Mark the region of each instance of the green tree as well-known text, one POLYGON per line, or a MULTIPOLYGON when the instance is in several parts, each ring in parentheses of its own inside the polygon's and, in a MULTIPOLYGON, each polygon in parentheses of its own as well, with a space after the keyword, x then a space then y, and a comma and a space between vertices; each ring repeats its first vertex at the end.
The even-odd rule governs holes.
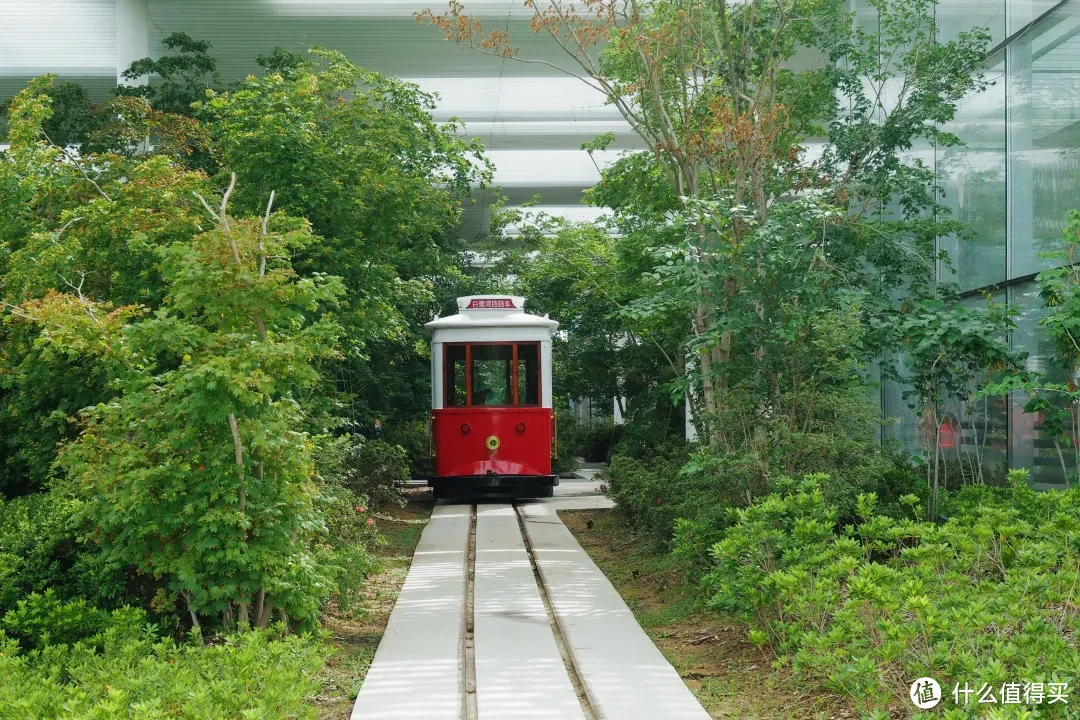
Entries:
POLYGON ((86 499, 84 517, 109 561, 160 578, 167 598, 183 597, 196 627, 200 616, 220 614, 224 624, 267 626, 276 608, 285 620, 312 621, 330 586, 309 545, 322 523, 312 504, 315 493, 310 441, 303 431, 299 395, 319 382, 313 360, 333 356, 341 328, 323 314, 344 294, 340 279, 322 275, 300 277, 287 259, 316 241, 304 222, 280 215, 238 221, 226 214, 231 185, 217 210, 209 208, 215 226, 188 242, 174 242, 160 251, 166 294, 161 308, 146 317, 144 308, 92 301, 76 283, 71 291, 23 303, 23 312, 42 327, 42 341, 63 354, 90 354, 112 370, 114 398, 83 411, 81 436, 62 451, 59 460, 75 492, 86 499))
POLYGON ((308 218, 323 240, 297 256, 298 268, 342 276, 349 293, 340 317, 350 339, 344 360, 325 370, 344 396, 346 416, 368 426, 374 413, 401 419, 424 416, 427 401, 426 336, 421 326, 445 303, 446 287, 468 281, 461 262, 462 243, 454 231, 474 185, 483 186, 491 177, 480 143, 460 138, 457 123, 438 124, 431 117, 436 99, 412 84, 360 69, 338 52, 314 49, 305 57, 279 52, 263 59, 267 72, 261 77, 249 77, 234 88, 212 94, 197 109, 210 134, 215 160, 239 175, 235 206, 243 212, 256 213, 261 200, 273 189, 280 207, 292 214, 308 218))
POLYGON ((883 373, 911 389, 905 390, 905 397, 919 419, 921 444, 924 452, 927 483, 933 492, 928 509, 931 519, 937 515, 939 493, 942 488, 942 459, 941 437, 943 423, 956 421, 943 410, 951 401, 962 408, 977 393, 976 380, 993 372, 1007 372, 1017 369, 1022 356, 1010 348, 1007 333, 1016 326, 1011 317, 1016 313, 992 304, 986 309, 969 310, 961 306, 949 305, 937 298, 909 303, 900 313, 875 320, 889 326, 888 332, 897 333, 903 373, 893 363, 882 362, 883 373))
POLYGON ((1008 373, 984 390, 985 395, 1001 395, 1015 390, 1028 396, 1022 411, 1041 415, 1040 433, 1052 440, 1060 463, 1064 482, 1071 483, 1080 478, 1080 389, 1077 385, 1077 378, 1080 373, 1080 267, 1077 263, 1077 254, 1080 249, 1080 211, 1073 210, 1069 214, 1062 236, 1062 250, 1056 254, 1063 265, 1042 271, 1036 279, 1046 311, 1038 323, 1049 342, 1049 359, 1053 368, 1042 371, 1023 371, 1008 373))
MULTIPOLYGON (((48 76, 35 80, 11 102, 11 147, 0 167, 0 302, 11 308, 51 291, 68 291, 78 282, 87 297, 123 305, 137 303, 156 308, 164 294, 158 251, 168 244, 192 238, 206 222, 192 192, 205 188, 205 176, 185 170, 166 155, 133 155, 78 153, 55 144, 47 128, 53 116, 52 78, 48 76)), ((74 437, 73 418, 81 408, 105 400, 108 372, 91 359, 57 353, 40 341, 40 327, 14 322, 12 314, 5 314, 0 327, 0 470, 0 488, 11 495, 42 486, 51 473, 58 443, 74 437)))
MULTIPOLYGON (((840 0, 726 2, 657 0, 625 3, 602 0, 578 3, 549 0, 525 3, 533 12, 533 31, 547 34, 566 51, 569 62, 557 68, 602 92, 649 148, 649 156, 670 187, 669 202, 693 219, 702 200, 720 199, 734 210, 725 224, 683 222, 684 244, 699 268, 697 285, 682 296, 696 358, 689 376, 710 446, 717 451, 725 442, 718 421, 732 401, 730 390, 766 348, 738 332, 736 316, 751 297, 727 262, 734 255, 753 263, 754 253, 741 248, 787 199, 813 191, 821 193, 849 219, 828 225, 831 264, 856 273, 851 288, 867 292, 868 302, 887 303, 896 291, 932 292, 936 237, 956 228, 933 200, 933 173, 920 162, 903 157, 916 142, 956 143, 937 127, 952 117, 959 97, 983 84, 980 72, 988 40, 986 30, 974 29, 945 44, 937 42, 932 0, 873 0, 878 16, 874 33, 861 28, 840 0), (802 145, 809 137, 826 137, 820 160, 806 158, 802 145)), ((523 61, 506 31, 487 29, 454 0, 446 14, 420 12, 417 18, 438 28, 446 37, 480 52, 523 61)), ((669 313, 671 304, 657 296, 650 305, 669 313)), ((623 216, 634 213, 634 202, 621 204, 623 216)), ((654 233, 665 226, 653 219, 654 233)), ((655 174, 642 179, 655 184, 655 174)))
POLYGON ((124 79, 130 81, 146 79, 144 84, 118 86, 115 91, 118 97, 139 97, 147 99, 156 110, 183 115, 192 115, 192 103, 203 100, 207 89, 221 86, 222 82, 217 70, 217 60, 208 52, 211 47, 209 42, 194 39, 182 32, 175 32, 162 39, 161 44, 175 53, 156 58, 144 58, 134 61, 121 73, 124 79))

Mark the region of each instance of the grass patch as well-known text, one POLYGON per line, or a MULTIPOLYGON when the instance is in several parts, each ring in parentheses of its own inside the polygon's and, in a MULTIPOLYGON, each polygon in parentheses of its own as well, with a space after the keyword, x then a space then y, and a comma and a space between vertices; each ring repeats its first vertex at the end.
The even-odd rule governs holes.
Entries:
POLYGON ((560 517, 619 592, 643 628, 713 718, 748 720, 831 720, 855 716, 836 696, 802 690, 793 676, 784 669, 773 669, 772 656, 748 643, 744 629, 706 610, 699 590, 687 583, 682 565, 670 555, 651 553, 630 528, 609 510, 561 511, 560 517))
POLYGON ((372 549, 379 568, 366 578, 361 592, 362 600, 360 610, 346 616, 331 606, 324 621, 333 651, 321 674, 322 687, 317 699, 320 720, 346 720, 350 717, 355 700, 383 635, 392 609, 410 568, 414 551, 434 506, 429 489, 406 490, 407 505, 402 508, 393 506, 376 515, 379 530, 386 542, 372 549))

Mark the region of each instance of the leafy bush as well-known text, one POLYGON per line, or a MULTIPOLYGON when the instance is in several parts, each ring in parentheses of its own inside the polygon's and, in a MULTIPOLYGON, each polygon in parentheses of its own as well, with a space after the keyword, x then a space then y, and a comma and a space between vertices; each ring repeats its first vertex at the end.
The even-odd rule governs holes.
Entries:
MULTIPOLYGON (((814 473, 829 473, 831 480, 822 490, 827 502, 836 506, 841 517, 854 517, 857 496, 862 493, 877 492, 883 511, 892 514, 903 511, 896 504, 900 496, 912 493, 922 496, 928 483, 915 472, 908 458, 893 451, 879 442, 879 412, 867 404, 861 388, 845 388, 832 392, 821 392, 815 400, 817 420, 807 425, 792 426, 785 417, 767 418, 740 417, 739 410, 731 410, 724 419, 724 425, 748 425, 743 443, 716 450, 701 447, 693 455, 686 471, 723 490, 722 497, 734 506, 743 506, 754 499, 773 492, 778 479, 814 473)), ((730 404, 755 403, 753 396, 733 392, 730 404)), ((793 403, 809 401, 793 396, 784 399, 793 403)))
POLYGON ((83 597, 92 605, 105 608, 115 607, 120 596, 130 587, 122 569, 108 566, 94 548, 83 547, 78 541, 78 529, 73 516, 81 503, 56 491, 26 496, 5 502, 0 497, 0 615, 16 607, 18 600, 34 593, 56 588, 57 597, 63 599, 83 597))
POLYGON ((17 641, 0 634, 0 712, 6 720, 87 720, 99 718, 138 718, 142 720, 163 720, 177 718, 314 718, 317 712, 307 701, 318 690, 315 675, 322 664, 325 650, 313 638, 294 635, 282 638, 274 631, 253 631, 225 638, 220 644, 182 643, 155 637, 154 627, 118 623, 99 634, 92 642, 80 642, 73 645, 51 645, 40 650, 22 652, 17 641))
POLYGON ((558 456, 552 460, 552 473, 556 475, 568 474, 578 470, 580 466, 578 460, 574 456, 567 455, 560 451, 558 456))
POLYGON ((617 446, 622 439, 626 431, 624 425, 606 424, 591 425, 583 434, 580 453, 586 462, 609 462, 617 446))
POLYGON ((409 476, 413 478, 426 478, 434 475, 434 460, 431 456, 432 447, 429 430, 425 421, 413 421, 396 424, 386 432, 386 441, 403 448, 407 459, 409 476))
POLYGON ((742 506, 775 490, 776 483, 789 475, 828 470, 831 478, 821 489, 827 503, 837 508, 840 518, 853 518, 857 512, 856 499, 859 494, 874 492, 880 500, 878 506, 882 514, 898 517, 907 513, 899 498, 912 493, 923 501, 928 493, 925 480, 918 475, 903 456, 894 454, 871 439, 824 433, 793 433, 773 432, 771 441, 746 452, 712 452, 700 446, 687 446, 678 438, 644 454, 639 460, 620 453, 613 458, 608 469, 601 474, 608 495, 616 502, 616 510, 658 547, 670 541, 677 529, 676 545, 681 556, 704 558, 705 543, 726 525, 727 509, 742 506), (690 523, 676 528, 676 520, 681 518, 690 523), (688 532, 696 538, 688 547, 688 532))
POLYGON ((82 598, 67 602, 58 599, 54 589, 49 589, 43 594, 34 593, 19 602, 17 608, 6 613, 0 620, 0 627, 13 637, 18 638, 26 648, 38 648, 54 644, 71 644, 101 632, 109 618, 109 614, 91 606, 82 598))
MULTIPOLYGON (((568 408, 564 407, 557 410, 556 430, 557 434, 557 446, 560 457, 575 458, 582 456, 585 428, 575 413, 568 408)), ((557 398, 556 402, 562 400, 557 398)))
MULTIPOLYGON (((978 489, 979 499, 955 505, 962 513, 942 525, 917 521, 924 511, 917 496, 902 498, 911 519, 898 519, 879 514, 875 495, 866 493, 857 499, 858 523, 837 529, 838 510, 828 504, 822 490, 829 476, 812 475, 733 513, 733 522, 712 550, 712 569, 703 581, 712 596, 711 607, 738 616, 751 627, 750 638, 758 644, 771 646, 804 677, 845 695, 863 712, 908 708, 908 684, 914 678, 931 675, 943 686, 989 683, 999 688, 1003 682, 1066 682, 1073 686, 1080 675, 1080 649, 1071 640, 1080 620, 1074 601, 1080 555, 1080 491, 1038 494, 1025 487, 1025 471, 1015 471, 1009 491, 978 489)), ((1027 718, 1066 718, 1064 705, 1042 706, 1027 718)), ((947 710, 950 718, 975 717, 979 704, 947 710)))
POLYGON ((613 456, 610 466, 599 474, 605 493, 615 501, 615 510, 653 547, 660 548, 670 541, 677 518, 689 518, 718 527, 722 525, 728 505, 720 489, 709 480, 683 472, 689 456, 688 449, 676 442, 655 449, 652 455, 637 459, 624 455, 613 456))
POLYGON ((366 498, 345 487, 331 484, 323 488, 320 505, 327 529, 324 541, 320 547, 322 563, 330 570, 335 586, 332 598, 341 612, 350 614, 359 606, 359 592, 366 577, 377 568, 377 564, 369 551, 370 547, 383 541, 378 532, 375 518, 366 498))
POLYGON ((358 435, 350 435, 325 442, 316 461, 320 474, 329 487, 343 487, 366 499, 365 504, 369 503, 377 507, 385 504, 402 502, 397 486, 409 480, 410 474, 406 450, 402 446, 383 440, 370 440, 358 435))

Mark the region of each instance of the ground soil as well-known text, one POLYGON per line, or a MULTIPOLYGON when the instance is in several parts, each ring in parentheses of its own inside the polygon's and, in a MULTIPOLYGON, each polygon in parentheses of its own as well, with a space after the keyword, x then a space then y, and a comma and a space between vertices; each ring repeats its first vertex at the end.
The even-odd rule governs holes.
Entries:
POLYGON ((774 656, 751 645, 746 638, 746 629, 705 610, 700 591, 687 583, 684 570, 670 555, 650 553, 610 510, 560 511, 560 517, 627 602, 639 622, 713 718, 749 720, 847 720, 855 715, 834 696, 801 689, 791 673, 773 668, 774 656))
POLYGON ((366 578, 362 590, 359 609, 347 614, 331 605, 324 622, 333 651, 322 673, 322 692, 316 699, 320 720, 348 720, 357 694, 369 668, 411 564, 414 551, 424 527, 428 522, 434 504, 429 489, 406 489, 407 504, 403 507, 392 506, 375 514, 379 529, 387 543, 376 547, 372 551, 378 561, 379 568, 366 578))

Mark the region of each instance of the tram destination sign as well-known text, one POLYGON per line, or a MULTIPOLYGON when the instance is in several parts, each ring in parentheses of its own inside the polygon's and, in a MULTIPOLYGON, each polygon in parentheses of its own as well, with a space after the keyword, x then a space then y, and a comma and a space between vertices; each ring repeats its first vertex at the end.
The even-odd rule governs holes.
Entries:
POLYGON ((469 303, 467 309, 515 309, 516 307, 511 298, 474 298, 469 303))

